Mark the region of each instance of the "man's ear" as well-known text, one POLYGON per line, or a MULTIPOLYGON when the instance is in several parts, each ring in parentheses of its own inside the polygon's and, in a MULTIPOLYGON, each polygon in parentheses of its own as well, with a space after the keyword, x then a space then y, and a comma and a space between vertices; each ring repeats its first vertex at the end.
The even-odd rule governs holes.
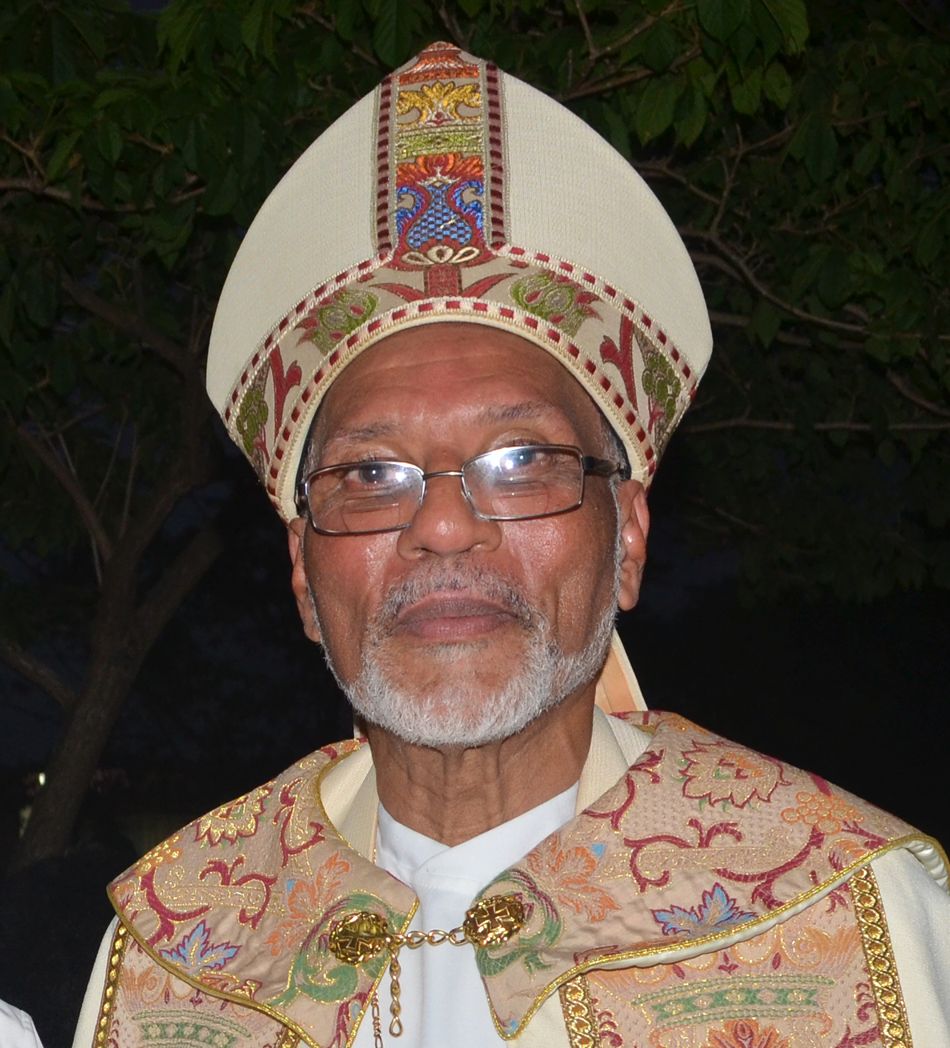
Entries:
POLYGON ((623 555, 621 563, 618 605, 624 611, 632 609, 638 601, 642 576, 646 561, 648 536, 650 520, 646 493, 641 483, 635 480, 628 480, 620 483, 617 490, 620 518, 621 540, 623 544, 623 555))
POLYGON ((308 526, 306 518, 298 517, 288 523, 288 544, 292 567, 291 583, 305 634, 312 641, 319 644, 322 639, 313 608, 305 565, 305 538, 308 526))

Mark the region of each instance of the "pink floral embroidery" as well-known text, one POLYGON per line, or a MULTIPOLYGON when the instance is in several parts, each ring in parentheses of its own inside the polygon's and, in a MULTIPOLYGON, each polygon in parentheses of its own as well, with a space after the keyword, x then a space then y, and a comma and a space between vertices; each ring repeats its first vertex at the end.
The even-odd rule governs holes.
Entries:
POLYGON ((799 803, 797 808, 787 808, 782 811, 782 819, 789 823, 800 823, 816 827, 823 834, 839 833, 844 823, 854 824, 866 821, 864 815, 858 812, 854 806, 832 793, 818 793, 799 792, 796 797, 799 803))
POLYGON ((588 921, 595 922, 603 920, 608 912, 619 908, 611 896, 599 886, 591 883, 591 879, 597 868, 597 860, 591 850, 579 846, 562 851, 560 834, 555 834, 545 840, 527 857, 527 864, 550 895, 588 921))
POLYGON ((688 761, 682 795, 691 799, 706 799, 712 804, 728 801, 741 809, 755 796, 766 803, 778 784, 785 784, 782 765, 775 760, 745 749, 717 743, 712 745, 700 744, 682 755, 688 761))
POLYGON ((789 1048, 791 1042, 782 1036, 776 1028, 772 1026, 761 1028, 755 1019, 727 1021, 722 1030, 709 1030, 708 1039, 703 1048, 789 1048))

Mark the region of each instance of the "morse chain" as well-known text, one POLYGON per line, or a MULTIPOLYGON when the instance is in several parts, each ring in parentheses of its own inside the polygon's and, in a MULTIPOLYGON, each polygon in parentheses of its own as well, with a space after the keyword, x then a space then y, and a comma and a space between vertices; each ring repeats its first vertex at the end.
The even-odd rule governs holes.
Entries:
MULTIPOLYGON (((398 955, 402 948, 417 949, 424 945, 437 946, 446 943, 459 947, 469 943, 482 947, 504 943, 525 925, 524 909, 519 899, 513 895, 489 897, 480 901, 467 911, 463 925, 449 931, 437 929, 429 931, 392 932, 386 919, 372 912, 360 911, 346 915, 334 925, 330 935, 330 950, 339 960, 349 964, 362 964, 386 950, 389 954, 390 988, 391 993, 389 1033, 396 1038, 403 1033, 400 978, 402 971, 398 955)), ((378 995, 374 989, 371 1005, 375 1048, 383 1048, 382 1031, 378 995)))

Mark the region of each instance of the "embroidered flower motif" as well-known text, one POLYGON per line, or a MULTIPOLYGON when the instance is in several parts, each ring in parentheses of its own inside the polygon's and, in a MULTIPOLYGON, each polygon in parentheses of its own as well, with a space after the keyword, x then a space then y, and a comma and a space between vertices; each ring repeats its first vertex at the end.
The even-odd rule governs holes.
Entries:
POLYGON ((752 1019, 727 1021, 722 1030, 710 1030, 705 1044, 701 1048, 790 1048, 790 1041, 781 1035, 779 1031, 773 1026, 761 1028, 756 1020, 752 1019))
POLYGON ((710 891, 704 891, 700 906, 688 909, 674 905, 668 910, 652 910, 654 919, 661 925, 664 935, 678 935, 692 939, 716 933, 745 923, 755 917, 754 913, 739 910, 736 901, 727 895, 721 884, 716 883, 710 891))
POLYGON ((712 804, 728 801, 742 809, 754 796, 767 803, 776 786, 784 781, 782 765, 777 761, 751 751, 720 743, 699 745, 683 754, 688 762, 682 794, 689 799, 706 799, 712 804))
POLYGON ((179 860, 183 851, 177 846, 182 834, 177 833, 172 836, 145 854, 138 862, 135 867, 135 871, 140 877, 162 865, 171 864, 179 860))
POLYGON ((362 289, 342 289, 315 307, 299 321, 296 330, 301 333, 298 343, 307 340, 313 343, 324 356, 328 356, 336 345, 372 317, 378 307, 378 297, 362 289))
POLYGON ((414 119, 401 122, 401 126, 430 122, 437 124, 458 120, 469 121, 480 119, 477 110, 481 109, 481 95, 477 84, 470 83, 457 86, 452 81, 444 82, 438 81, 432 84, 423 84, 418 91, 406 89, 399 91, 397 98, 397 115, 406 116, 417 110, 419 115, 414 119), (477 112, 466 114, 458 112, 460 105, 477 112))
POLYGON ((809 826, 815 826, 823 834, 839 833, 844 823, 861 823, 865 821, 864 815, 858 812, 850 803, 833 794, 799 792, 796 798, 799 803, 798 808, 789 808, 782 811, 782 819, 789 823, 802 823, 809 826))
POLYGON ((578 847, 562 850, 560 834, 553 834, 532 851, 527 858, 527 865, 547 893, 576 914, 591 922, 603 921, 609 911, 618 909, 618 905, 610 895, 599 886, 589 882, 597 867, 597 859, 591 849, 578 847))
POLYGON ((648 432, 655 433, 658 440, 662 439, 672 423, 676 412, 677 401, 682 391, 682 383, 669 359, 645 341, 641 346, 644 358, 644 368, 641 380, 644 391, 647 395, 649 407, 648 432))
POLYGON ((289 949, 297 950, 310 933, 319 927, 337 896, 345 875, 350 872, 350 864, 339 857, 339 853, 335 851, 317 870, 312 880, 288 881, 286 887, 289 918, 281 923, 267 939, 266 944, 270 946, 272 955, 277 956, 289 949))
POLYGON ((211 945, 210 940, 211 932, 203 919, 178 945, 171 949, 160 950, 161 957, 181 967, 191 976, 198 977, 204 973, 221 970, 239 952, 240 947, 227 942, 211 945))
POLYGON ((216 846, 223 840, 234 843, 240 838, 250 838, 256 833, 259 819, 264 810, 266 799, 272 791, 271 785, 264 785, 230 803, 223 805, 198 819, 195 840, 199 842, 204 839, 212 846, 216 846))
POLYGON ((563 275, 541 272, 524 278, 511 286, 511 298, 527 312, 555 325, 569 335, 575 335, 587 318, 600 316, 590 304, 598 301, 597 296, 563 275))
POLYGON ((243 447, 248 457, 253 456, 255 449, 255 443, 264 430, 269 413, 263 390, 260 385, 255 384, 246 392, 239 411, 235 425, 243 447))

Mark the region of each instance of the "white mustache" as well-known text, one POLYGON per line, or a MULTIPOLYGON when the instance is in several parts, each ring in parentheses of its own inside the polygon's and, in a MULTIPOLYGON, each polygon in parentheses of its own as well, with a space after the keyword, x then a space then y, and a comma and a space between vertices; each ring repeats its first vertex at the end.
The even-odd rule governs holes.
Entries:
POLYGON ((517 587, 500 575, 481 568, 453 568, 435 564, 418 571, 411 577, 393 585, 387 593, 379 611, 375 617, 374 626, 385 635, 393 628, 400 614, 405 608, 439 592, 465 592, 475 598, 499 605, 525 629, 534 629, 544 617, 534 609, 517 587))

